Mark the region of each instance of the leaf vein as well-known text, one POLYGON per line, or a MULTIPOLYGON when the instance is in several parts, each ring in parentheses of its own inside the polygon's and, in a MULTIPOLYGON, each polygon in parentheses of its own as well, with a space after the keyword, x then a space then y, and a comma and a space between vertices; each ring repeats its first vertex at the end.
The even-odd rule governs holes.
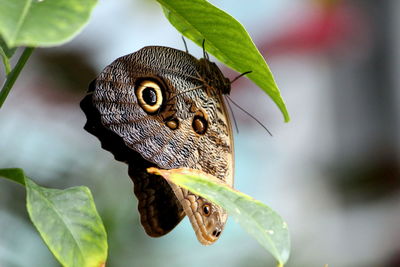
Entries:
POLYGON ((19 33, 22 26, 27 16, 29 10, 32 4, 32 0, 27 0, 23 8, 22 13, 17 23, 15 31, 13 35, 13 38, 10 39, 14 41, 15 43, 16 39, 16 38, 19 33))

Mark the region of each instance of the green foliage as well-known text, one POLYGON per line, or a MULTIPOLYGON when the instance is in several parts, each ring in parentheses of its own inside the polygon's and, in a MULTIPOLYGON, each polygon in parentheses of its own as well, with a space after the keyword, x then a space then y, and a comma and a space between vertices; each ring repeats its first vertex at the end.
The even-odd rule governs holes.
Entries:
POLYGON ((9 47, 24 46, 52 46, 61 44, 73 38, 83 27, 88 21, 91 12, 98 0, 59 0, 55 1, 45 0, 0 0, 0 34, 3 38, 9 47))
POLYGON ((231 216, 251 235, 266 249, 272 254, 281 266, 289 259, 290 243, 289 231, 287 225, 279 215, 269 207, 261 202, 256 200, 245 194, 233 189, 215 177, 197 170, 182 169, 166 170, 161 170, 154 168, 150 168, 148 172, 156 173, 162 176, 168 180, 190 191, 195 194, 199 195, 220 206, 231 216))
POLYGON ((233 17, 204 0, 179 1, 173 0, 156 0, 162 5, 165 15, 173 26, 185 36, 201 46, 204 39, 205 41, 205 49, 225 64, 235 70, 241 73, 248 71, 253 71, 245 76, 249 78, 269 95, 277 105, 281 111, 287 123, 290 119, 286 106, 281 96, 272 74, 266 62, 254 44, 251 38, 243 26, 236 20, 233 17))
POLYGON ((38 185, 24 175, 23 169, 0 169, 0 176, 12 180, 25 186, 27 193, 26 203, 28 212, 33 223, 39 232, 46 244, 58 260, 63 266, 78 267, 99 267, 104 265, 107 257, 107 241, 106 232, 100 217, 97 212, 94 201, 89 189, 83 186, 70 188, 63 190, 45 188, 38 185))
POLYGON ((10 168, 6 169, 0 169, 0 177, 2 177, 18 183, 25 186, 25 180, 26 178, 22 169, 16 168, 10 168))
MULTIPOLYGON (((105 229, 97 212, 90 190, 85 187, 75 187, 63 190, 52 189, 41 187, 25 176, 21 169, 0 169, 0 176, 24 185, 27 191, 27 207, 30 218, 51 251, 63 266, 104 266, 107 256, 107 243, 105 229)), ((0 51, 7 78, 0 92, 0 108, 4 102, 13 85, 35 47, 46 47, 64 44, 78 34, 87 22, 97 0, 0 0, 0 51), (18 46, 27 46, 12 69, 10 60, 18 46)), ((180 1, 172 0, 156 0, 162 5, 165 15, 174 27, 184 35, 199 45, 205 40, 205 48, 219 60, 240 73, 251 71, 247 76, 270 96, 280 109, 286 122, 290 120, 285 104, 268 66, 243 26, 228 14, 203 0, 180 1)), ((264 204, 211 179, 196 175, 173 174, 170 179, 175 183, 222 206, 275 257, 281 267, 288 260, 290 246, 289 233, 285 223, 277 214, 264 204)))
POLYGON ((34 47, 39 46, 43 47, 63 44, 73 38, 84 26, 88 21, 90 15, 98 0, 59 0, 55 1, 43 0, 0 0, 0 55, 4 64, 7 79, 2 88, 0 94, 0 108, 4 102, 24 65, 32 52, 32 48, 27 48, 19 60, 15 68, 11 72, 10 60, 17 46, 27 46, 34 47))

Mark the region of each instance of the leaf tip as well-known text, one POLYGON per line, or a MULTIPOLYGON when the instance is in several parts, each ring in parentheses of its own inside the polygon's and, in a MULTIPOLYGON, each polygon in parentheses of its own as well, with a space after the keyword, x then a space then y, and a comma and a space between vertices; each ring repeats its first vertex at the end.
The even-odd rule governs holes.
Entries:
POLYGON ((284 122, 287 123, 291 121, 291 119, 288 111, 286 107, 286 105, 283 101, 282 99, 282 104, 280 105, 278 105, 280 110, 281 111, 284 118, 284 122))
POLYGON ((151 168, 147 168, 147 172, 151 174, 162 175, 161 172, 161 170, 157 168, 153 167, 149 167, 151 168))

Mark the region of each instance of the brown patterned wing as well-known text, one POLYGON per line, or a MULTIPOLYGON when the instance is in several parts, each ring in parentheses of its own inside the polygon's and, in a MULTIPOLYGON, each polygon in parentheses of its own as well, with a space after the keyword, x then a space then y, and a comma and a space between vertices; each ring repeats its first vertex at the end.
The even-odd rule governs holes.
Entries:
MULTIPOLYGON (((150 217, 155 225, 162 218, 153 216, 162 212, 157 205, 152 205, 153 212, 145 211, 146 207, 144 199, 163 198, 176 198, 188 216, 200 242, 204 244, 210 244, 216 241, 224 226, 227 216, 223 210, 207 201, 172 184, 168 187, 166 183, 162 184, 162 179, 150 179, 143 166, 147 164, 167 169, 184 167, 201 170, 217 177, 230 185, 233 185, 233 146, 231 128, 220 90, 208 81, 210 77, 204 77, 205 70, 218 80, 223 76, 215 64, 205 65, 189 54, 172 48, 154 46, 145 48, 116 60, 103 71, 95 81, 93 95, 91 99, 94 109, 99 112, 101 126, 114 134, 124 143, 125 147, 139 154, 143 161, 124 159, 129 165, 130 175, 135 184, 135 192, 139 199, 139 204, 142 221, 146 217, 145 223, 149 225, 150 217), (140 195, 143 189, 150 184, 151 190, 146 192, 145 197, 140 195), (167 193, 158 195, 161 190, 155 191, 158 185, 167 193), (176 195, 171 197, 172 190, 176 195), (153 194, 148 198, 147 193, 153 194)), ((172 215, 172 209, 164 214, 176 218, 182 218, 179 208, 174 208, 176 213, 172 215)))
POLYGON ((110 130, 103 126, 100 120, 100 114, 97 109, 93 106, 92 100, 93 82, 90 88, 89 93, 81 102, 81 107, 87 117, 87 122, 84 128, 90 133, 98 137, 101 143, 102 148, 113 153, 115 159, 129 164, 129 174, 134 184, 134 192, 139 202, 138 207, 140 214, 141 223, 149 236, 158 237, 166 234, 172 230, 183 218, 185 214, 181 205, 175 196, 171 188, 165 180, 159 176, 155 175, 151 175, 146 172, 146 168, 157 165, 152 164, 141 157, 138 153, 126 146, 122 138, 110 130))

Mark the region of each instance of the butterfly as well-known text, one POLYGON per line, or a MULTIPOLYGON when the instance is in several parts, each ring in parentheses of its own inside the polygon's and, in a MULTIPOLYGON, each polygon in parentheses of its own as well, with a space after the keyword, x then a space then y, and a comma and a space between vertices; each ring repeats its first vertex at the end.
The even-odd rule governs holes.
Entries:
POLYGON ((216 177, 228 185, 233 186, 234 176, 234 153, 232 127, 223 95, 230 94, 231 82, 222 73, 215 63, 211 62, 205 52, 204 58, 198 59, 186 52, 172 48, 159 46, 147 46, 133 53, 119 58, 106 67, 90 85, 88 93, 81 102, 81 107, 88 118, 84 128, 99 139, 103 148, 111 152, 116 160, 128 163, 128 173, 134 184, 134 192, 138 200, 138 207, 141 222, 147 234, 152 237, 159 237, 168 233, 187 215, 200 243, 208 246, 218 239, 225 225, 228 215, 222 208, 191 192, 165 180, 160 176, 148 173, 146 168, 153 167, 164 169, 188 168, 200 170, 216 177))

